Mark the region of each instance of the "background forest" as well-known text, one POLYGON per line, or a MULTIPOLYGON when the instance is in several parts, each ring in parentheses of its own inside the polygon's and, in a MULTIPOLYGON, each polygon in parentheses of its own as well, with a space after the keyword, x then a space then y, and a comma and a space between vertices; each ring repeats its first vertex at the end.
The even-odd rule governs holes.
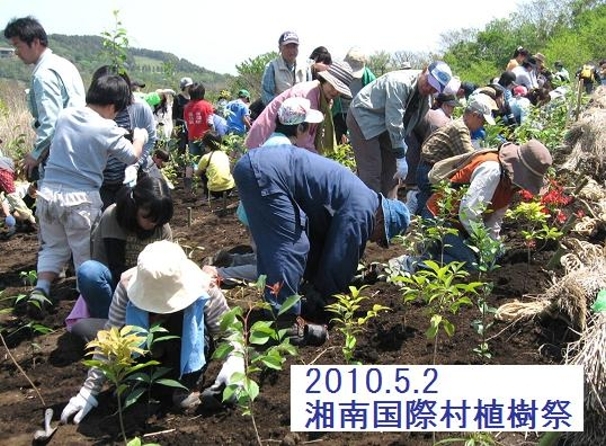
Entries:
MULTIPOLYGON (((435 58, 442 58, 450 64, 454 73, 463 80, 484 84, 503 70, 516 48, 521 45, 533 52, 541 52, 546 56, 548 68, 557 60, 561 60, 566 68, 573 74, 584 62, 591 61, 595 63, 606 57, 603 41, 606 31, 606 0, 564 0, 557 2, 546 0, 534 0, 519 4, 515 12, 506 18, 492 20, 482 29, 456 29, 440 34, 440 48, 434 53, 415 52, 404 49, 391 53, 380 51, 369 55, 369 67, 378 75, 398 68, 405 62, 409 62, 413 68, 421 68, 426 62, 435 58)), ((252 57, 236 65, 238 75, 234 76, 212 72, 212 61, 205 67, 200 67, 171 53, 146 49, 130 48, 125 58, 131 77, 147 82, 149 88, 176 86, 180 77, 189 76, 204 83, 211 98, 223 87, 236 91, 240 88, 248 88, 254 97, 258 96, 261 76, 265 63, 276 55, 274 51, 252 57)), ((109 57, 103 46, 103 36, 69 36, 54 34, 50 36, 50 47, 59 54, 73 61, 79 68, 86 82, 97 67, 108 62, 109 57)), ((16 58, 5 57, 0 60, 0 78, 14 79, 26 82, 31 71, 16 58)), ((112 32, 98 30, 102 34, 114 34, 121 29, 127 34, 116 14, 116 29, 112 32)), ((329 49, 331 42, 325 42, 329 49)))

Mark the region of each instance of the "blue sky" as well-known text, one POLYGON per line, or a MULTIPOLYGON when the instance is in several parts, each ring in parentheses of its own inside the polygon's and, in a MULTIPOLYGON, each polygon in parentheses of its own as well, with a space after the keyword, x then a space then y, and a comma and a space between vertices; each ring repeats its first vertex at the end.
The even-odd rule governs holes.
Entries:
POLYGON ((177 0, 173 2, 152 0, 0 0, 0 14, 3 28, 10 18, 31 15, 35 16, 49 33, 76 35, 96 35, 114 28, 113 10, 118 10, 123 27, 127 30, 131 46, 171 52, 213 71, 236 74, 235 65, 249 58, 276 49, 279 35, 287 29, 297 32, 301 40, 300 55, 307 56, 316 46, 323 45, 327 47, 335 59, 342 59, 351 46, 359 46, 369 54, 378 51, 437 51, 441 33, 464 28, 480 28, 493 19, 506 17, 517 9, 518 2, 507 0, 432 0, 425 3, 416 1, 396 2, 392 0, 373 0, 361 3, 335 0, 304 0, 300 2, 285 3, 272 0, 234 0, 209 2, 202 0, 177 0), (356 4, 366 5, 365 9, 352 6, 356 4))

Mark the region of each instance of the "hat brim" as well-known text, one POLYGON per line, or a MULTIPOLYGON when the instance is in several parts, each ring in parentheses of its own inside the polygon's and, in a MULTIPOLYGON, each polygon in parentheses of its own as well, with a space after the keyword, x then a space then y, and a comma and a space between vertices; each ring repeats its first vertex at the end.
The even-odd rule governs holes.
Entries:
POLYGON ((539 194, 544 184, 544 178, 541 176, 537 176, 528 170, 521 160, 520 146, 515 144, 506 144, 499 151, 499 157, 503 166, 507 171, 509 175, 508 175, 514 185, 526 190, 535 195, 539 194))
POLYGON ((427 80, 428 82, 438 93, 442 93, 445 87, 430 73, 428 73, 427 76, 427 80))
POLYGON ((138 308, 148 312, 159 314, 167 314, 176 312, 188 307, 199 298, 208 287, 210 283, 210 277, 201 270, 193 261, 186 259, 181 266, 181 277, 180 281, 181 285, 178 290, 168 294, 166 288, 150 281, 138 280, 138 269, 135 267, 127 288, 127 293, 130 301, 138 308))
POLYGON ((281 45, 294 44, 295 44, 299 45, 299 41, 295 39, 287 39, 281 43, 281 45))
POLYGON ((323 122, 324 118, 324 114, 318 110, 313 109, 309 109, 306 114, 305 120, 304 122, 310 123, 314 124, 323 122))
POLYGON ((386 245, 389 246, 393 238, 397 235, 399 235, 406 231, 410 223, 410 214, 405 204, 397 200, 388 199, 381 194, 379 194, 383 213, 384 229, 386 240, 386 245))
POLYGON ((328 82, 338 91, 340 95, 346 98, 351 99, 352 95, 351 91, 348 86, 337 78, 327 71, 320 71, 317 75, 328 82))
POLYGON ((491 125, 495 125, 497 123, 492 115, 493 114, 483 114, 484 119, 486 122, 487 123, 491 125))

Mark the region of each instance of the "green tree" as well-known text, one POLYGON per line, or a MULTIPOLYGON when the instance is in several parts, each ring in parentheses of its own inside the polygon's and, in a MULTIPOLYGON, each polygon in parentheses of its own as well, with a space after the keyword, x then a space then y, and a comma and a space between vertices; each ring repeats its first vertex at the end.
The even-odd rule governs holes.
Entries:
POLYGON ((262 77, 266 64, 277 57, 278 53, 274 51, 271 51, 246 60, 241 63, 236 65, 236 69, 238 73, 238 77, 234 81, 233 90, 238 90, 241 88, 245 88, 251 93, 251 97, 259 97, 261 92, 260 86, 262 77))
POLYGON ((377 77, 382 75, 386 73, 392 69, 391 61, 392 57, 391 54, 385 51, 378 51, 368 57, 368 61, 367 65, 373 72, 377 77))

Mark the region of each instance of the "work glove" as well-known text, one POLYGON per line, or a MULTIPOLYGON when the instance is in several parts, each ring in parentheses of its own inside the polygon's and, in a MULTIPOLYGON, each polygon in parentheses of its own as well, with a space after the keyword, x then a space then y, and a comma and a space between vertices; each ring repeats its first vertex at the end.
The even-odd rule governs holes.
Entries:
POLYGON ((79 424, 82 419, 89 413, 92 408, 97 407, 98 403, 97 399, 92 394, 88 389, 82 388, 76 396, 71 398, 69 402, 62 412, 60 420, 62 424, 67 424, 71 416, 74 415, 73 420, 74 424, 79 424))
POLYGON ((129 187, 133 187, 135 186, 137 181, 138 169, 136 165, 129 165, 131 166, 127 166, 124 172, 124 179, 123 184, 127 185, 129 187))
POLYGON ((142 141, 143 144, 146 144, 148 141, 148 133, 146 129, 142 128, 135 128, 133 131, 133 141, 138 140, 142 141))
POLYGON ((393 178, 396 179, 405 180, 407 176, 408 172, 408 165, 405 157, 401 158, 396 159, 396 173, 395 173, 393 178))
MULTIPOLYGON (((245 366, 243 357, 232 353, 228 357, 224 363, 214 383, 209 389, 214 393, 221 393, 225 387, 231 384, 232 377, 236 373, 245 374, 245 366)), ((233 392, 232 401, 227 402, 234 402, 238 392, 233 392)))
POLYGON ((10 214, 5 217, 5 223, 8 228, 11 228, 15 226, 16 224, 16 220, 13 215, 10 214))

